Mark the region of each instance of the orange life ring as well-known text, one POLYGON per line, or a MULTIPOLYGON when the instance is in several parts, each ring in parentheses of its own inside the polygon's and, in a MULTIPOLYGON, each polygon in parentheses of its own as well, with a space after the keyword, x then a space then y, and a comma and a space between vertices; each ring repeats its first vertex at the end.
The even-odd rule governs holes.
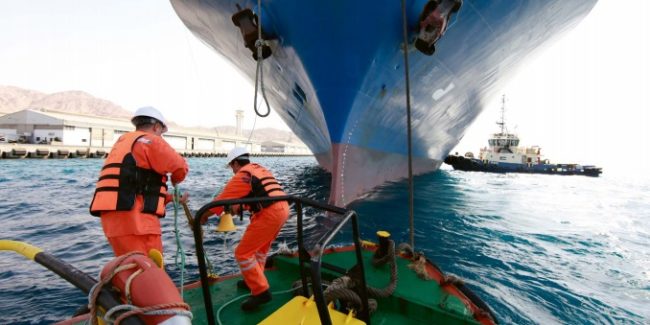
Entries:
MULTIPOLYGON (((104 267, 101 273, 102 280, 112 276, 111 284, 120 294, 123 302, 137 307, 142 311, 157 310, 177 310, 180 314, 189 312, 190 308, 183 301, 174 283, 164 270, 158 267, 151 259, 140 253, 131 252, 126 256, 115 258, 104 267)), ((158 324, 178 315, 143 315, 143 312, 135 312, 148 324, 158 324)), ((191 322, 189 317, 181 316, 187 319, 187 323, 191 322)))

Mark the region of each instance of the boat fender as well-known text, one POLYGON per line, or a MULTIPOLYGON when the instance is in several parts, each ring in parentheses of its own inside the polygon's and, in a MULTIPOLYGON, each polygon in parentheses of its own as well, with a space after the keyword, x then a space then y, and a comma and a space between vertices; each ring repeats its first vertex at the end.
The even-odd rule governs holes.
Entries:
MULTIPOLYGON (((133 252, 114 259, 105 266, 100 275, 102 284, 110 282, 115 290, 119 292, 121 300, 129 306, 117 306, 121 309, 132 309, 114 320, 116 324, 127 315, 139 314, 146 324, 191 324, 192 315, 188 304, 184 303, 174 283, 164 270, 148 257, 140 253, 133 252)), ((110 320, 113 312, 117 307, 106 312, 105 318, 110 320)))

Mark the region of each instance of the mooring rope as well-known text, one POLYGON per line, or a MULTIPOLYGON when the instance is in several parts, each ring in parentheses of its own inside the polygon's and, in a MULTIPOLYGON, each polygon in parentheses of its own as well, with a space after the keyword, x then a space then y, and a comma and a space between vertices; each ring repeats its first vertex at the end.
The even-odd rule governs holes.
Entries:
POLYGON ((111 322, 115 325, 119 325, 121 321, 128 317, 135 315, 164 316, 162 315, 180 315, 188 317, 190 320, 193 319, 193 315, 190 311, 190 306, 185 303, 169 303, 165 304, 161 304, 142 308, 130 305, 123 305, 117 306, 108 311, 106 314, 105 320, 110 323, 111 322), (119 306, 121 310, 130 310, 112 320, 112 314, 119 306))
POLYGON ((266 41, 262 37, 261 15, 262 11, 261 0, 258 0, 257 13, 258 37, 255 43, 256 48, 257 52, 257 64, 255 85, 254 108, 256 114, 261 117, 267 117, 270 113, 270 107, 265 92, 263 77, 263 47, 268 45, 266 41), (261 91, 267 109, 266 113, 262 114, 258 111, 257 103, 258 89, 258 84, 261 91))
POLYGON ((406 11, 406 0, 402 0, 403 36, 404 65, 405 77, 406 108, 407 118, 407 130, 408 164, 409 196, 409 214, 410 236, 410 245, 414 248, 414 196, 413 173, 412 161, 411 122, 411 111, 410 88, 409 61, 408 60, 408 25, 406 11))
MULTIPOLYGON (((245 294, 238 296, 226 302, 217 310, 216 316, 217 324, 222 325, 220 318, 221 311, 226 307, 232 303, 236 301, 246 297, 251 296, 251 294, 245 294)), ((293 292, 298 289, 293 287, 290 289, 284 290, 271 292, 271 295, 275 295, 293 292)))
POLYGON ((185 263, 186 255, 184 251, 180 237, 180 233, 178 225, 178 211, 180 204, 179 202, 180 198, 180 188, 178 185, 174 187, 173 195, 174 209, 174 229, 176 244, 177 247, 174 259, 176 267, 179 267, 179 263, 178 261, 180 256, 180 295, 184 300, 184 283, 185 263))
MULTIPOLYGON (((337 299, 356 306, 362 306, 362 302, 358 293, 352 289, 359 288, 357 283, 353 279, 348 276, 343 276, 332 281, 324 292, 325 300, 328 303, 337 299)), ((393 240, 389 240, 389 245, 387 253, 384 257, 378 258, 373 257, 372 266, 379 267, 389 262, 391 270, 389 283, 386 287, 381 289, 368 286, 367 289, 368 296, 374 298, 380 298, 387 297, 393 294, 397 286, 398 280, 395 252, 395 245, 393 240)), ((377 302, 373 299, 368 299, 369 313, 373 313, 377 308, 377 302)))

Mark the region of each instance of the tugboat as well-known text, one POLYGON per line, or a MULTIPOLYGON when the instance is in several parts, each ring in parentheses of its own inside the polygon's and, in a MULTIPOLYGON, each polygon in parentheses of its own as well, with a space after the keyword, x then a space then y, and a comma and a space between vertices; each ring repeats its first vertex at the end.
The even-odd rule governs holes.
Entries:
MULTIPOLYGON (((496 317, 488 306, 458 277, 444 273, 430 260, 407 244, 395 244, 387 231, 377 231, 377 242, 361 240, 358 227, 359 221, 355 211, 295 196, 264 197, 214 201, 205 205, 192 216, 188 207, 184 206, 188 221, 193 230, 199 273, 198 280, 185 285, 179 293, 171 279, 167 276, 159 259, 133 252, 116 258, 104 267, 100 279, 95 279, 57 257, 27 243, 0 239, 0 251, 13 251, 47 268, 83 291, 89 298, 88 310, 79 310, 78 316, 61 321, 59 325, 95 324, 99 322, 121 324, 299 324, 351 325, 374 324, 462 324, 491 325, 497 323, 496 317), (273 299, 255 310, 242 312, 239 303, 251 293, 236 283, 242 277, 238 274, 219 276, 214 273, 209 255, 205 254, 203 237, 209 235, 194 218, 217 206, 244 205, 281 200, 288 201, 295 212, 297 250, 282 249, 266 260, 264 272, 273 290, 273 299), (304 216, 313 213, 327 213, 338 221, 316 241, 306 239, 304 216), (351 235, 351 239, 335 244, 334 237, 344 234, 351 235)), ((235 227, 231 216, 221 215, 217 231, 232 231, 235 227)))
POLYGON ((580 175, 598 177, 602 172, 602 168, 591 165, 583 165, 572 163, 554 164, 550 163, 548 159, 543 159, 541 153, 541 148, 537 146, 525 147, 518 147, 520 139, 516 134, 509 133, 506 127, 505 120, 505 95, 502 99, 501 118, 497 123, 500 127, 500 132, 494 133, 488 141, 489 147, 480 149, 478 158, 474 157, 473 153, 467 152, 463 157, 457 154, 447 156, 444 161, 447 164, 451 165, 455 170, 503 173, 515 172, 520 173, 532 173, 566 175, 580 175))

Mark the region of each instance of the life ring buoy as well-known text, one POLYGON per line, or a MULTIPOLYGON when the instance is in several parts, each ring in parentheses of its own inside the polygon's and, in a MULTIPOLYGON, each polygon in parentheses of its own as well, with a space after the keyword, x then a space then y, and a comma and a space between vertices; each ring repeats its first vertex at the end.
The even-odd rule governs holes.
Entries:
MULTIPOLYGON (((135 306, 133 310, 126 313, 137 314, 147 324, 158 324, 164 322, 168 324, 191 324, 191 318, 190 307, 183 301, 177 288, 171 279, 164 270, 157 266, 155 262, 141 253, 132 252, 114 259, 103 267, 100 277, 103 283, 109 281, 120 294, 122 300, 125 304, 135 306), (165 310, 171 312, 171 315, 147 315, 146 311, 165 310)), ((110 309, 106 314, 110 317, 110 309)))

